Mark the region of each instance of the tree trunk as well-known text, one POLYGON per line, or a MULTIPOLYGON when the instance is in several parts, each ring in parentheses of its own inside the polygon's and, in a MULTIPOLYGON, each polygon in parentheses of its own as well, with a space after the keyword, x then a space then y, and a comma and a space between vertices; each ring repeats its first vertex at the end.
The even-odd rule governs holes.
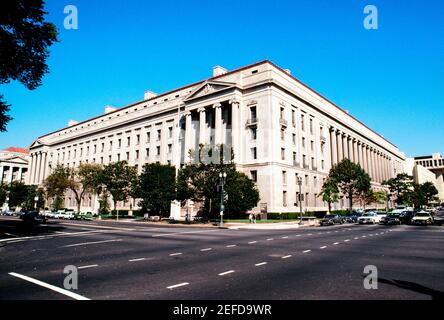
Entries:
POLYGON ((331 203, 332 202, 328 201, 328 212, 330 215, 331 211, 331 203))
POLYGON ((351 192, 349 192, 349 212, 352 212, 353 202, 353 193, 351 192))

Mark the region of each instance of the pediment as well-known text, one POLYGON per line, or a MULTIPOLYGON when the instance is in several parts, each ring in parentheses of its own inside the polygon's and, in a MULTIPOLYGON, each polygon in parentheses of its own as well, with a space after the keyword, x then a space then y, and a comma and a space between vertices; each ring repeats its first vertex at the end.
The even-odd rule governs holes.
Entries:
POLYGON ((28 160, 20 156, 14 155, 13 156, 7 157, 4 158, 0 160, 1 162, 5 162, 19 164, 27 165, 28 164, 28 160))
POLYGON ((40 140, 36 140, 31 144, 30 149, 35 148, 42 146, 44 146, 44 145, 40 140))
POLYGON ((236 83, 217 81, 205 81, 204 83, 199 86, 188 95, 184 100, 185 101, 195 99, 204 96, 213 94, 213 93, 236 87, 236 83))

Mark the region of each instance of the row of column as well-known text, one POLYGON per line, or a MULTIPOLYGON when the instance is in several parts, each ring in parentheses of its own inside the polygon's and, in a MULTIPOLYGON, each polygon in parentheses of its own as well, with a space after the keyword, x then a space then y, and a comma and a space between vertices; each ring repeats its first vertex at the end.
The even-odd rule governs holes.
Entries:
POLYGON ((6 166, 2 166, 4 165, 0 166, 0 183, 10 184, 14 179, 13 176, 14 168, 17 168, 18 174, 18 179, 15 180, 20 181, 21 181, 23 173, 23 169, 22 167, 6 166), (5 171, 5 167, 8 167, 8 170, 6 170, 7 174, 6 179, 3 179, 3 178, 5 171))
POLYGON ((31 160, 29 174, 28 178, 29 182, 29 184, 41 184, 43 181, 45 177, 47 164, 47 152, 38 151, 40 152, 31 153, 31 160))
MULTIPOLYGON (((234 151, 234 161, 238 160, 240 150, 239 145, 240 141, 239 132, 239 102, 236 100, 230 100, 229 105, 230 103, 232 115, 231 138, 232 147, 234 151)), ((222 103, 216 103, 212 106, 215 116, 215 128, 214 141, 215 145, 226 144, 228 143, 223 139, 223 134, 222 103)), ((190 162, 189 150, 195 147, 192 140, 192 110, 188 110, 185 114, 185 140, 184 144, 185 154, 185 162, 190 162)), ((199 144, 204 144, 208 143, 207 138, 206 111, 206 107, 201 107, 196 109, 199 115, 199 144)))
POLYGON ((345 133, 333 128, 330 128, 331 161, 333 165, 347 158, 361 166, 370 176, 374 182, 380 183, 392 177, 391 158, 374 147, 359 140, 345 133))

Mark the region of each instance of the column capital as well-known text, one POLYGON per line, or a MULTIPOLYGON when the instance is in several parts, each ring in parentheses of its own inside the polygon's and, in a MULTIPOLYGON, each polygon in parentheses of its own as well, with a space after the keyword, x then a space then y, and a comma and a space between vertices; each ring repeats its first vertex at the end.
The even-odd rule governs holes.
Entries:
POLYGON ((237 104, 238 106, 240 103, 240 101, 236 99, 231 99, 230 101, 229 99, 229 104, 233 105, 237 104))
POLYGON ((185 112, 184 115, 186 117, 193 115, 192 114, 191 110, 189 110, 185 112))
POLYGON ((214 109, 219 108, 223 106, 219 103, 215 103, 214 105, 213 103, 213 108, 216 108, 214 109))
POLYGON ((201 113, 199 112, 205 112, 206 108, 205 110, 205 107, 201 107, 197 109, 197 112, 201 113))

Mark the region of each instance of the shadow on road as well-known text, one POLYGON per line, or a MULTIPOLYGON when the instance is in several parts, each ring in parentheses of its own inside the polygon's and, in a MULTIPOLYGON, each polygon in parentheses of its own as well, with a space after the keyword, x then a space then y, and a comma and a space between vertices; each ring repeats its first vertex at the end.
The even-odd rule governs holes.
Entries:
POLYGON ((43 235, 47 235, 55 232, 60 231, 66 228, 49 222, 42 225, 34 225, 28 224, 21 220, 0 220, 0 239, 12 239, 17 237, 21 237, 43 235))
POLYGON ((427 295, 431 297, 433 301, 434 300, 444 300, 444 292, 435 290, 421 285, 419 284, 407 281, 399 280, 391 280, 380 278, 378 278, 378 282, 398 287, 404 289, 427 295))

